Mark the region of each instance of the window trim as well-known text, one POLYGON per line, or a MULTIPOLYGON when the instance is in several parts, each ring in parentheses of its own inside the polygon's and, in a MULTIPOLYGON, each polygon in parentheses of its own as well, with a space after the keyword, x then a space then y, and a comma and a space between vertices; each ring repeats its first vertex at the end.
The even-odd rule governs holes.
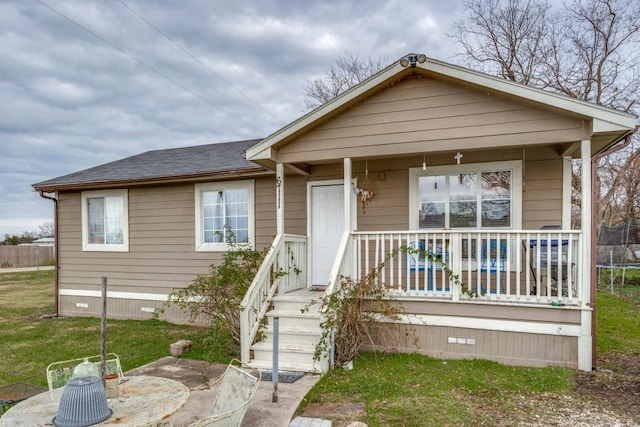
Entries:
POLYGON ((117 190, 109 190, 83 191, 81 195, 82 249, 84 251, 122 252, 129 252, 129 224, 128 193, 128 189, 119 189, 117 190), (89 243, 88 199, 93 198, 104 198, 107 197, 121 197, 123 200, 123 244, 103 244, 89 243))
POLYGON ((240 181, 235 181, 215 182, 199 184, 195 184, 194 188, 195 206, 195 250, 198 252, 221 252, 230 250, 230 245, 224 242, 214 243, 207 243, 203 241, 202 197, 202 193, 208 191, 225 190, 237 188, 244 188, 248 190, 248 243, 241 243, 237 246, 245 246, 253 249, 255 246, 255 180, 242 180, 240 181))
MULTIPOLYGON (((511 205, 511 209, 512 223, 510 227, 481 227, 472 229, 501 230, 517 230, 522 229, 522 161, 518 160, 506 161, 479 163, 456 165, 428 166, 426 171, 423 171, 421 167, 409 168, 409 225, 411 230, 441 230, 444 228, 419 228, 418 214, 419 208, 419 197, 418 193, 419 185, 419 178, 424 176, 443 175, 451 175, 467 173, 480 173, 485 172, 508 171, 512 172, 511 205)), ((457 227, 448 229, 455 230, 467 230, 470 228, 463 228, 457 227)))

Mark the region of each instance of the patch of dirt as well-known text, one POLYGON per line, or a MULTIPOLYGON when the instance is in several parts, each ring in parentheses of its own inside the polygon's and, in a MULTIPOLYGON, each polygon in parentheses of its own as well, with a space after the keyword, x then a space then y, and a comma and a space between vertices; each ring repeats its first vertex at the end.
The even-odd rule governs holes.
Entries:
POLYGON ((342 427, 347 425, 351 422, 361 420, 366 413, 365 404, 364 402, 348 402, 344 403, 309 403, 304 410, 304 416, 314 418, 333 419, 333 427, 342 427))
POLYGON ((598 369, 592 372, 577 372, 574 393, 563 395, 549 393, 511 396, 513 407, 518 409, 509 413, 497 413, 503 405, 499 405, 489 414, 496 419, 503 419, 505 423, 500 425, 508 426, 515 425, 523 426, 596 427, 640 427, 640 356, 618 355, 599 359, 597 363, 598 369))
POLYGON ((628 416, 640 425, 640 355, 628 355, 617 354, 599 358, 597 366, 600 368, 592 372, 578 372, 576 390, 579 395, 587 397, 603 407, 628 416))

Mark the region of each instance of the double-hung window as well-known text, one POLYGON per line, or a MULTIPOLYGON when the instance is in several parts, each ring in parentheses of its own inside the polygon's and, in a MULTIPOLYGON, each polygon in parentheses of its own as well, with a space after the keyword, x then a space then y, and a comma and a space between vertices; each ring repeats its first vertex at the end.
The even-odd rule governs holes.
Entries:
POLYGON ((102 191, 87 191, 82 193, 82 239, 84 251, 129 251, 128 234, 128 190, 104 190, 102 191))
POLYGON ((410 224, 413 229, 503 229, 521 229, 521 204, 522 184, 521 161, 506 161, 487 163, 429 167, 425 172, 420 168, 410 168, 410 224))
POLYGON ((228 250, 230 244, 246 244, 253 245, 255 236, 254 225, 254 182, 249 180, 241 181, 200 184, 195 185, 196 213, 196 251, 221 251, 228 250))

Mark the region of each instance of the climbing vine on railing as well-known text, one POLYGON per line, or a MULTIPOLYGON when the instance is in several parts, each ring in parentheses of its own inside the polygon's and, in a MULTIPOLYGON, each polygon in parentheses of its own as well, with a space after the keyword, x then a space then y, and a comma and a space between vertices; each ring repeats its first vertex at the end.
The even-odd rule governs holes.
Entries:
MULTIPOLYGON (((460 286, 461 290, 471 296, 478 296, 474 292, 466 291, 460 279, 437 254, 424 250, 404 246, 390 252, 384 260, 367 274, 358 280, 348 277, 341 277, 340 286, 330 294, 325 294, 321 301, 321 309, 325 315, 321 324, 322 333, 320 341, 316 346, 313 359, 318 361, 327 354, 333 341, 334 361, 336 367, 355 359, 365 345, 388 345, 393 346, 399 344, 398 340, 411 341, 417 347, 417 337, 412 327, 400 323, 406 313, 401 301, 397 300, 393 291, 380 279, 381 273, 391 258, 400 254, 415 255, 426 260, 439 263, 444 273, 452 284, 460 286)), ((311 304, 302 309, 306 311, 310 309, 311 304)))

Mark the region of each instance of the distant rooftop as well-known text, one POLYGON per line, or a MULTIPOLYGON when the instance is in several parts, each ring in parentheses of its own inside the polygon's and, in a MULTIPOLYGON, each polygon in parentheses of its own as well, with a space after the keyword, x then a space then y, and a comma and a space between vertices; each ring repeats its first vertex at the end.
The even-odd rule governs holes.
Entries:
POLYGON ((200 177, 238 175, 257 173, 268 171, 263 167, 244 159, 245 150, 261 141, 260 139, 249 140, 149 151, 140 154, 55 178, 37 183, 32 185, 36 190, 51 191, 62 189, 82 188, 86 187, 93 188, 98 186, 122 183, 163 181, 175 179, 195 179, 200 177))

